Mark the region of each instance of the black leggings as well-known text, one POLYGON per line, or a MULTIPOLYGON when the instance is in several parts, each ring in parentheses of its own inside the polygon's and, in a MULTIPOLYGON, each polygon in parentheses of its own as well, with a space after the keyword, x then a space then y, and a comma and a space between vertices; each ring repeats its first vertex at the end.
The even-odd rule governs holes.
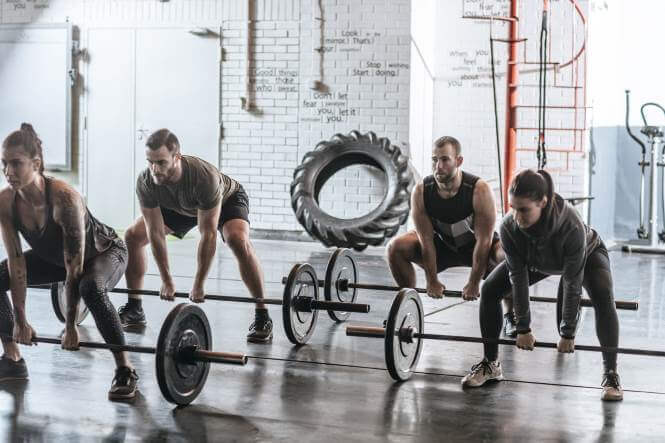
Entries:
MULTIPOLYGON (((613 284, 608 253, 605 247, 601 245, 591 253, 587 260, 584 270, 583 286, 586 290, 593 304, 595 315, 596 333, 601 346, 612 347, 618 347, 619 333, 619 324, 613 294, 613 284)), ((481 290, 481 298, 479 314, 480 318, 481 331, 483 338, 498 338, 501 332, 503 317, 502 307, 500 302, 503 297, 510 294, 511 286, 507 264, 504 262, 495 268, 485 281, 481 290)), ((603 365, 605 370, 616 370, 617 353, 603 353, 603 365)), ((498 344, 484 344, 484 356, 492 362, 498 358, 498 344)), ((533 285, 549 275, 529 271, 529 285, 533 285)), ((558 291, 562 291, 561 280, 558 291)))
MULTIPOLYGON (((98 329, 107 343, 125 345, 125 338, 118 314, 107 296, 107 288, 113 288, 124 274, 127 264, 127 249, 122 241, 118 240, 108 249, 99 255, 88 260, 84 265, 83 274, 79 283, 79 295, 92 314, 98 329)), ((24 252, 27 274, 27 284, 34 285, 45 284, 64 281, 66 277, 66 269, 46 261, 36 255, 32 249, 24 252)), ((11 336, 13 332, 14 318, 12 307, 7 292, 10 286, 10 279, 7 260, 3 260, 0 264, 0 334, 11 336)))

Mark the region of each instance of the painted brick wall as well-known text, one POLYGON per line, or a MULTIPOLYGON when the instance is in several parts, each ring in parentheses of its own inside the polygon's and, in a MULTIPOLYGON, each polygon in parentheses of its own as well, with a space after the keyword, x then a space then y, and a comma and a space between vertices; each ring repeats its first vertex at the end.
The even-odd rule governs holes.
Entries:
MULTIPOLYGON (((222 142, 222 168, 245 184, 253 203, 252 227, 261 229, 301 230, 291 210, 289 188, 293 171, 305 154, 323 140, 327 140, 337 133, 347 133, 355 129, 365 132, 371 130, 400 146, 408 142, 409 76, 409 1, 370 0, 356 1, 327 0, 322 2, 322 11, 311 1, 301 1, 299 16, 292 21, 259 21, 253 31, 256 46, 253 64, 250 68, 255 109, 252 113, 242 109, 240 98, 246 93, 243 81, 246 70, 246 26, 243 21, 225 20, 223 47, 227 54, 222 70, 223 95, 222 116, 225 137, 222 142), (311 86, 319 71, 320 22, 314 17, 323 17, 323 81, 327 90, 313 90, 311 86)), ((356 217, 376 206, 385 191, 381 175, 368 167, 351 167, 339 173, 321 190, 320 203, 325 210, 339 217, 356 217)))
MULTIPOLYGON (((81 30, 81 36, 88 26, 216 26, 222 28, 221 122, 224 129, 220 149, 222 170, 244 184, 250 196, 252 228, 302 231, 291 210, 289 187, 294 169, 306 153, 314 148, 318 142, 355 129, 365 132, 370 130, 404 148, 408 142, 411 0, 323 0, 318 11, 318 0, 256 0, 253 4, 251 86, 255 110, 242 110, 240 98, 244 96, 247 67, 247 32, 248 2, 244 0, 173 0, 166 2, 147 0, 14 0, 1 2, 0 23, 37 23, 60 22, 68 19, 81 30), (320 22, 314 17, 323 17, 323 80, 328 92, 324 93, 310 89, 313 80, 318 79, 319 53, 314 50, 320 46, 320 22)), ((363 214, 376 205, 385 191, 381 175, 367 167, 351 167, 337 174, 321 192, 321 206, 338 216, 353 217, 363 214)), ((83 145, 80 156, 73 162, 84 165, 85 149, 83 145)), ((70 180, 77 181, 79 172, 75 172, 70 180)))

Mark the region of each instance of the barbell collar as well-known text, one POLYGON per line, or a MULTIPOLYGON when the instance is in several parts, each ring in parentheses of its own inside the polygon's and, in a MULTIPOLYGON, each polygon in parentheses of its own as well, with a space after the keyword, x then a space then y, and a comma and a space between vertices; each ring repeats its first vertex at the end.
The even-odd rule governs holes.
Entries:
POLYGON ((311 297, 297 296, 292 298, 292 303, 295 310, 301 312, 311 312, 314 310, 326 310, 338 312, 369 313, 371 308, 368 304, 364 304, 340 302, 317 300, 311 297))
POLYGON ((349 336, 361 337, 378 338, 385 338, 385 328, 380 327, 360 326, 356 326, 350 325, 346 327, 346 335, 349 336))
POLYGON ((240 353, 222 352, 209 351, 198 349, 191 350, 191 359, 194 361, 201 361, 206 362, 228 364, 241 365, 243 366, 247 364, 248 358, 245 354, 240 353))

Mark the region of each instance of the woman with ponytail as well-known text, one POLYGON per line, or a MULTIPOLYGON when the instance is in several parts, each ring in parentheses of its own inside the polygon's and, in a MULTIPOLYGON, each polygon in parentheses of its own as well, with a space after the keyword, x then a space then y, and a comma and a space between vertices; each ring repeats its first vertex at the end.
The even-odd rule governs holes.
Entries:
MULTIPOLYGON (((19 351, 18 344, 31 345, 35 332, 27 320, 25 310, 26 284, 43 284, 64 281, 67 300, 66 322, 62 343, 64 349, 78 349, 79 335, 75 320, 81 297, 92 313, 98 328, 107 343, 125 345, 125 339, 118 315, 106 294, 106 288, 114 287, 125 271, 127 259, 127 249, 114 230, 95 219, 87 208, 80 194, 64 181, 45 175, 41 141, 30 124, 24 123, 7 137, 2 144, 3 173, 9 185, 0 190, 0 229, 8 258, 0 263, 0 335, 4 352, 0 360, 0 380, 24 379, 28 377, 27 366, 19 351), (32 248, 23 252, 19 232, 32 248), (11 304, 6 292, 11 292, 11 304)), ((110 400, 127 400, 135 397, 137 376, 129 361, 127 352, 113 352, 117 367, 109 394, 110 400)))
MULTIPOLYGON (((603 347, 618 347, 619 327, 613 292, 613 285, 608 252, 597 232, 583 222, 576 210, 555 193, 551 176, 546 171, 526 169, 514 176, 509 191, 509 199, 512 210, 501 222, 500 237, 506 259, 487 278, 481 290, 481 300, 479 313, 482 337, 490 339, 498 339, 502 323, 501 299, 512 293, 518 334, 516 344, 519 349, 530 350, 534 348, 535 338, 530 327, 529 286, 551 275, 561 275, 558 292, 562 297, 562 317, 559 330, 561 336, 558 346, 558 352, 573 353, 582 288, 586 290, 594 306, 597 337, 603 347)), ((503 380, 503 375, 496 344, 484 344, 484 360, 474 366, 461 383, 466 387, 478 387, 491 380, 503 380)), ((617 370, 617 353, 603 353, 602 400, 622 400, 623 394, 617 370)))

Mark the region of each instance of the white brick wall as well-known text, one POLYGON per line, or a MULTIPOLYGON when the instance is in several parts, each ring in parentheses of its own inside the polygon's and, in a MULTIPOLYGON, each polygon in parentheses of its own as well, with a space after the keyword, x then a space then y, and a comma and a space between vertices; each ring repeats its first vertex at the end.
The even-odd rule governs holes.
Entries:
MULTIPOLYGON (((293 172, 305 153, 313 149, 319 141, 356 129, 363 132, 371 130, 400 146, 408 141, 410 44, 410 0, 324 0, 322 4, 325 32, 324 82, 330 91, 331 97, 321 96, 310 88, 317 66, 318 27, 314 27, 312 0, 255 0, 253 53, 254 83, 256 113, 241 109, 240 98, 245 92, 247 0, 173 0, 166 2, 147 0, 18 0, 0 3, 0 23, 42 23, 70 21, 85 35, 85 28, 95 26, 149 27, 156 26, 183 26, 221 28, 224 56, 221 79, 221 121, 225 130, 220 149, 222 170, 242 182, 250 195, 252 225, 255 229, 302 230, 291 210, 289 188, 293 172)), ((358 216, 377 204, 385 190, 379 174, 365 167, 352 167, 332 179, 344 183, 327 185, 321 196, 321 205, 341 216, 358 216), (370 185, 362 188, 362 198, 339 199, 345 195, 360 195, 354 184, 356 180, 369 180, 370 185)), ((85 151, 74 162, 80 166, 69 178, 77 182, 85 151)))
MULTIPOLYGON (((289 187, 293 171, 307 151, 313 150, 317 143, 339 133, 347 133, 356 128, 363 132, 371 130, 400 146, 408 140, 409 59, 409 0, 394 1, 384 0, 328 0, 323 2, 324 40, 323 82, 329 89, 324 93, 312 90, 309 85, 317 78, 319 29, 314 26, 312 1, 301 1, 299 17, 291 21, 266 21, 257 23, 255 63, 255 112, 242 111, 240 98, 244 93, 243 77, 246 67, 244 60, 246 35, 244 21, 230 20, 223 23, 223 46, 227 54, 222 70, 222 121, 225 128, 225 137, 222 142, 222 167, 225 172, 251 185, 248 189, 252 204, 252 227, 263 229, 302 230, 291 210, 289 187)), ((356 217, 368 212, 378 204, 385 191, 380 172, 357 165, 335 175, 321 191, 320 202, 325 210, 338 217, 356 217), (365 181, 369 185, 359 190, 355 180, 365 181)))

